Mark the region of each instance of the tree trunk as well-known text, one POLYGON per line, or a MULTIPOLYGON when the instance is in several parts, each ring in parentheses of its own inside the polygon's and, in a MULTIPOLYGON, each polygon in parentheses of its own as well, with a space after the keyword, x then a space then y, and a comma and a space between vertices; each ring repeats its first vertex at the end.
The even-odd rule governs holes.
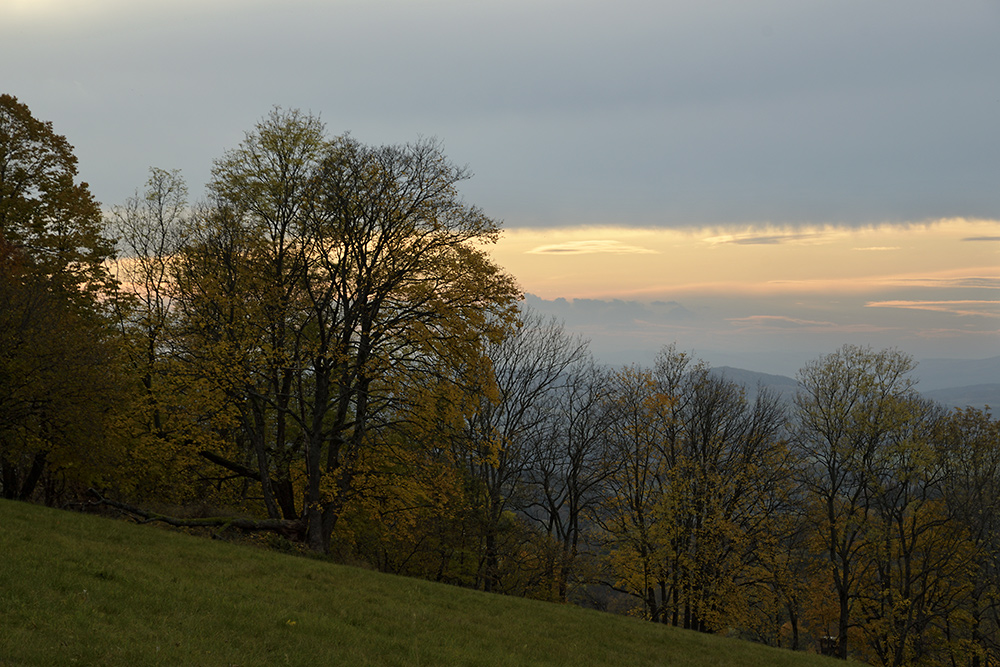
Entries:
POLYGON ((18 495, 18 500, 28 500, 33 493, 35 488, 40 480, 46 464, 47 453, 43 451, 38 451, 32 459, 32 464, 23 482, 18 495))
POLYGON ((13 500, 17 498, 17 468, 0 455, 0 482, 3 492, 2 496, 4 499, 13 500))
POLYGON ((493 592, 496 588, 499 582, 499 560, 497 550, 497 541, 494 528, 492 526, 488 528, 485 538, 485 553, 483 587, 484 592, 493 592))
POLYGON ((791 650, 796 651, 799 649, 799 636, 798 617, 791 603, 787 603, 787 607, 792 634, 791 643, 791 650))
POLYGON ((281 515, 275 502, 270 475, 270 462, 266 452, 265 433, 265 422, 262 410, 252 397, 249 401, 252 420, 249 424, 244 410, 244 426, 253 444, 254 450, 256 456, 263 500, 270 519, 279 519, 281 515))
POLYGON ((839 605, 840 609, 838 627, 839 634, 837 648, 837 657, 843 660, 847 660, 848 656, 848 639, 847 635, 849 624, 849 597, 846 590, 842 590, 839 594, 839 605))

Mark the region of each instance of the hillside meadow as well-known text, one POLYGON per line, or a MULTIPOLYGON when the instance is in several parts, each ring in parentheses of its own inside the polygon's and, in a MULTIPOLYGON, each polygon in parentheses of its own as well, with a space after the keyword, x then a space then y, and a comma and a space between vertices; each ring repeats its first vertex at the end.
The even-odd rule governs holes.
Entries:
POLYGON ((677 629, 575 607, 499 596, 412 579, 116 520, 9 501, 0 502, 0 666, 73 664, 90 665, 556 665, 801 666, 834 664, 830 659, 677 629))

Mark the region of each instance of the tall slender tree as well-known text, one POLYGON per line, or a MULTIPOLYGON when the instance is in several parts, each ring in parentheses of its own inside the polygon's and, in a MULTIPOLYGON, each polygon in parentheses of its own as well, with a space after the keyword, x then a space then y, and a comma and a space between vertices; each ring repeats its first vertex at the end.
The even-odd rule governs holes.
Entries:
POLYGON ((481 509, 482 542, 480 583, 486 591, 500 590, 501 526, 505 513, 524 508, 530 503, 524 495, 528 472, 537 459, 540 443, 545 437, 570 367, 585 358, 586 344, 568 334, 555 320, 547 320, 534 311, 524 311, 509 334, 486 349, 496 387, 495 397, 483 396, 477 410, 471 414, 466 424, 463 456, 481 509))
POLYGON ((892 444, 910 424, 915 397, 914 383, 908 374, 915 367, 911 358, 895 350, 874 351, 867 347, 846 346, 807 365, 799 372, 800 391, 795 400, 796 425, 795 442, 801 462, 801 480, 810 508, 817 543, 827 559, 830 582, 836 593, 838 606, 835 633, 838 658, 847 659, 849 652, 849 631, 856 626, 858 619, 856 605, 862 583, 869 574, 871 562, 867 555, 871 537, 867 524, 873 495, 873 479, 884 472, 891 461, 892 444))

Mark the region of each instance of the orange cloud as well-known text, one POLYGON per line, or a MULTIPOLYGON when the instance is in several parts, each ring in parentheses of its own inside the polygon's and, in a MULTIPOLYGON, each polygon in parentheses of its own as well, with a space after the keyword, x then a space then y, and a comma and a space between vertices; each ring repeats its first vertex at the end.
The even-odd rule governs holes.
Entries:
POLYGON ((893 308, 912 309, 947 313, 960 316, 1000 317, 1000 300, 951 300, 945 301, 891 300, 887 301, 868 302, 865 307, 893 308))

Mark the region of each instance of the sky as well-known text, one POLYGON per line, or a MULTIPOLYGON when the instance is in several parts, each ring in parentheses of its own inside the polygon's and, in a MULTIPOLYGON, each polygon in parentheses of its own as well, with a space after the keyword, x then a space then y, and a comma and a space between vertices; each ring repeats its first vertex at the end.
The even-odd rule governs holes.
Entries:
POLYGON ((806 362, 848 344, 899 349, 919 359, 992 357, 1000 353, 1000 225, 995 221, 956 218, 910 225, 772 227, 760 225, 719 228, 527 228, 509 231, 494 251, 495 258, 515 275, 531 294, 526 300, 531 307, 564 320, 571 329, 590 339, 595 353, 611 363, 650 363, 661 346, 671 343, 714 364, 792 376, 806 362))
POLYGON ((332 135, 346 132, 371 145, 437 137, 450 158, 476 174, 461 189, 466 199, 501 221, 508 232, 491 253, 522 284, 530 305, 565 319, 567 327, 591 338, 596 352, 612 362, 644 361, 671 341, 711 362, 785 374, 846 342, 899 348, 919 358, 977 358, 1000 355, 1000 0, 769 1, 559 0, 211 0, 0 0, 0 91, 13 94, 75 146, 82 178, 105 206, 120 203, 145 182, 149 166, 181 170, 197 200, 216 160, 275 105, 319 114, 332 135))

